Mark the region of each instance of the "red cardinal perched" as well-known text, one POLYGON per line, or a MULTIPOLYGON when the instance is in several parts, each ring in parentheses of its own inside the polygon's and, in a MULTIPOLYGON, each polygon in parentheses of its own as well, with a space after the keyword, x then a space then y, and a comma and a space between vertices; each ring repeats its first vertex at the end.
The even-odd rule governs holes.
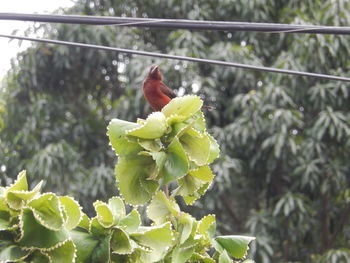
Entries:
POLYGON ((144 95, 146 99, 154 110, 156 111, 160 111, 164 106, 170 102, 170 100, 176 97, 176 94, 162 82, 162 75, 160 71, 158 66, 152 66, 143 84, 143 89, 144 95))
MULTIPOLYGON (((146 99, 151 106, 155 111, 161 111, 162 108, 170 102, 174 98, 178 96, 168 87, 162 82, 162 75, 160 71, 158 66, 152 66, 143 84, 143 89, 144 95, 146 99)), ((203 106, 202 109, 214 109, 213 107, 207 106, 203 106)))

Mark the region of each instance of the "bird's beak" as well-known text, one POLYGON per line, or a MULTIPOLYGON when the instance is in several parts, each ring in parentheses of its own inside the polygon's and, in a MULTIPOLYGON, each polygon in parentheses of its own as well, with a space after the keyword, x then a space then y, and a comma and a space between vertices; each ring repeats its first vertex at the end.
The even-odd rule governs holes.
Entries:
POLYGON ((158 71, 158 66, 156 66, 152 69, 151 74, 153 74, 153 73, 158 71))

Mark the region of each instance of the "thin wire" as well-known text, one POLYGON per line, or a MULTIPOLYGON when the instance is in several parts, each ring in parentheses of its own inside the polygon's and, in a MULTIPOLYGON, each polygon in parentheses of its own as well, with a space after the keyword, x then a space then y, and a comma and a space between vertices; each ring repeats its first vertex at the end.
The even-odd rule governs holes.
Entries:
POLYGON ((119 24, 112 24, 110 25, 121 26, 127 26, 142 25, 154 23, 158 23, 161 21, 157 20, 150 20, 147 22, 146 23, 141 21, 142 22, 134 22, 119 24))
MULTIPOLYGON (((298 28, 300 29, 291 29, 285 30, 275 31, 271 31, 261 32, 264 33, 273 33, 271 34, 276 33, 301 33, 299 32, 303 33, 305 29, 298 28)), ((308 28, 308 30, 317 30, 317 28, 313 28, 312 27, 308 28)))
POLYGON ((39 22, 76 24, 97 25, 131 26, 141 27, 175 29, 202 30, 235 31, 250 31, 268 33, 306 33, 329 34, 337 34, 350 35, 350 27, 323 26, 309 25, 295 25, 285 24, 263 23, 238 22, 218 21, 203 21, 195 20, 173 19, 138 18, 122 17, 98 16, 59 15, 31 14, 8 13, 0 13, 0 20, 13 20, 39 22))
POLYGON ((350 78, 338 76, 322 74, 292 70, 260 66, 249 65, 245 64, 215 60, 206 59, 183 56, 174 55, 152 52, 143 51, 126 49, 106 46, 64 41, 47 39, 17 36, 12 35, 0 34, 0 37, 14 39, 25 40, 46 43, 79 47, 97 49, 101 50, 114 51, 122 53, 139 55, 146 56, 156 57, 168 59, 203 63, 216 65, 233 67, 254 70, 294 75, 310 77, 320 78, 339 81, 350 82, 350 78))

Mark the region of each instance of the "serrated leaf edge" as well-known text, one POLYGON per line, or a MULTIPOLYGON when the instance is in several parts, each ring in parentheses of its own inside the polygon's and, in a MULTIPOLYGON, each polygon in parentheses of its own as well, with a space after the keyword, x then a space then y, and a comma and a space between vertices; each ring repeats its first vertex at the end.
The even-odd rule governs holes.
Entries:
POLYGON ((75 262, 77 255, 77 250, 76 246, 72 240, 73 239, 69 238, 68 239, 62 242, 60 242, 54 246, 50 248, 46 249, 41 249, 41 252, 46 256, 49 258, 50 263, 54 263, 52 258, 51 258, 49 254, 48 254, 44 252, 49 252, 64 245, 66 243, 70 241, 72 241, 72 242, 74 249, 74 253, 72 263, 76 263, 75 262))
MULTIPOLYGON (((151 117, 155 115, 158 115, 159 113, 163 114, 165 121, 165 126, 168 126, 166 121, 167 117, 161 112, 157 111, 158 112, 153 112, 147 116, 147 119, 146 119, 144 124, 141 124, 137 123, 141 126, 140 127, 136 127, 132 129, 128 130, 125 131, 125 136, 132 136, 138 138, 139 138, 139 137, 131 135, 128 134, 131 132, 136 131, 140 129, 144 128, 147 123, 147 120, 151 117)), ((150 139, 152 140, 156 139, 155 137, 154 139, 150 139)), ((166 130, 165 128, 165 130, 164 133, 166 130)))
MULTIPOLYGON (((112 251, 112 254, 123 255, 129 255, 133 253, 135 249, 135 248, 132 247, 131 251, 129 252, 123 253, 119 253, 112 251)), ((115 227, 115 228, 120 230, 124 232, 126 235, 131 246, 132 246, 131 241, 133 241, 130 237, 128 233, 123 229, 119 227, 115 227)))
MULTIPOLYGON (((19 215, 19 224, 17 224, 21 227, 19 227, 20 233, 19 237, 16 240, 15 238, 15 242, 20 242, 20 241, 23 237, 24 233, 23 232, 23 223, 24 225, 23 218, 23 210, 27 208, 31 210, 32 211, 29 207, 24 207, 19 215)), ((22 249, 27 250, 43 250, 52 248, 52 247, 48 248, 41 248, 33 246, 28 247, 26 246, 21 246, 22 249)), ((57 243, 54 247, 58 245, 59 244, 66 242, 68 240, 63 240, 65 241, 59 242, 57 243)), ((70 239, 70 237, 69 237, 66 239, 70 239)), ((54 230, 52 231, 56 231, 58 230, 54 230)))
MULTIPOLYGON (((8 207, 16 211, 19 211, 24 206, 23 203, 25 204, 27 201, 27 203, 31 201, 37 197, 35 196, 40 194, 40 189, 43 183, 43 181, 40 181, 31 191, 25 190, 15 190, 5 191, 4 198, 8 207), (26 200, 26 202, 23 200, 21 200, 21 204, 19 208, 15 207, 12 206, 9 202, 7 198, 8 194, 10 193, 23 194, 27 194, 29 195, 36 192, 37 190, 38 192, 30 199, 26 200)), ((12 185, 13 186, 15 183, 12 184, 12 185)))
POLYGON ((66 224, 67 222, 68 221, 64 220, 64 227, 65 225, 66 229, 71 230, 78 226, 82 220, 83 218, 83 209, 80 205, 73 197, 67 196, 58 196, 58 199, 60 203, 60 208, 61 206, 62 210, 65 210, 67 216, 68 212, 67 214, 65 207, 61 204, 60 197, 66 197, 72 200, 79 208, 80 213, 80 217, 78 222, 75 227, 71 228, 72 229, 67 228, 66 224))
MULTIPOLYGON (((35 211, 35 208, 33 208, 28 205, 26 206, 25 207, 25 208, 29 208, 33 213, 35 219, 43 226, 50 230, 57 231, 62 230, 63 227, 65 222, 64 223, 64 219, 61 205, 60 204, 58 196, 55 193, 49 192, 42 194, 36 198, 31 199, 31 201, 33 201, 38 199, 44 196, 52 194, 53 195, 57 198, 59 204, 58 205, 58 206, 60 217, 62 220, 62 224, 60 228, 55 228, 50 226, 46 224, 39 214, 38 215, 35 211)), ((29 204, 29 202, 27 203, 29 204)))

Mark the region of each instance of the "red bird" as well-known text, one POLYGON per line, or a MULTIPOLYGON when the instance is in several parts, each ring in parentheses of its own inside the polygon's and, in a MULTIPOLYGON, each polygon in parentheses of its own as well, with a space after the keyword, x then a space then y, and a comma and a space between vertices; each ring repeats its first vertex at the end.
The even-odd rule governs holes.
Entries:
MULTIPOLYGON (((146 78, 143 83, 143 89, 144 95, 146 99, 151 106, 155 111, 161 111, 162 108, 170 102, 174 98, 178 96, 168 87, 162 82, 162 75, 160 71, 158 66, 152 66, 146 78)), ((216 108, 215 107, 207 106, 202 106, 202 110, 203 109, 211 110, 216 108)))
POLYGON ((162 75, 160 71, 158 66, 152 66, 143 84, 143 89, 144 95, 146 99, 151 106, 155 111, 159 111, 174 98, 176 97, 176 94, 162 82, 162 75))

